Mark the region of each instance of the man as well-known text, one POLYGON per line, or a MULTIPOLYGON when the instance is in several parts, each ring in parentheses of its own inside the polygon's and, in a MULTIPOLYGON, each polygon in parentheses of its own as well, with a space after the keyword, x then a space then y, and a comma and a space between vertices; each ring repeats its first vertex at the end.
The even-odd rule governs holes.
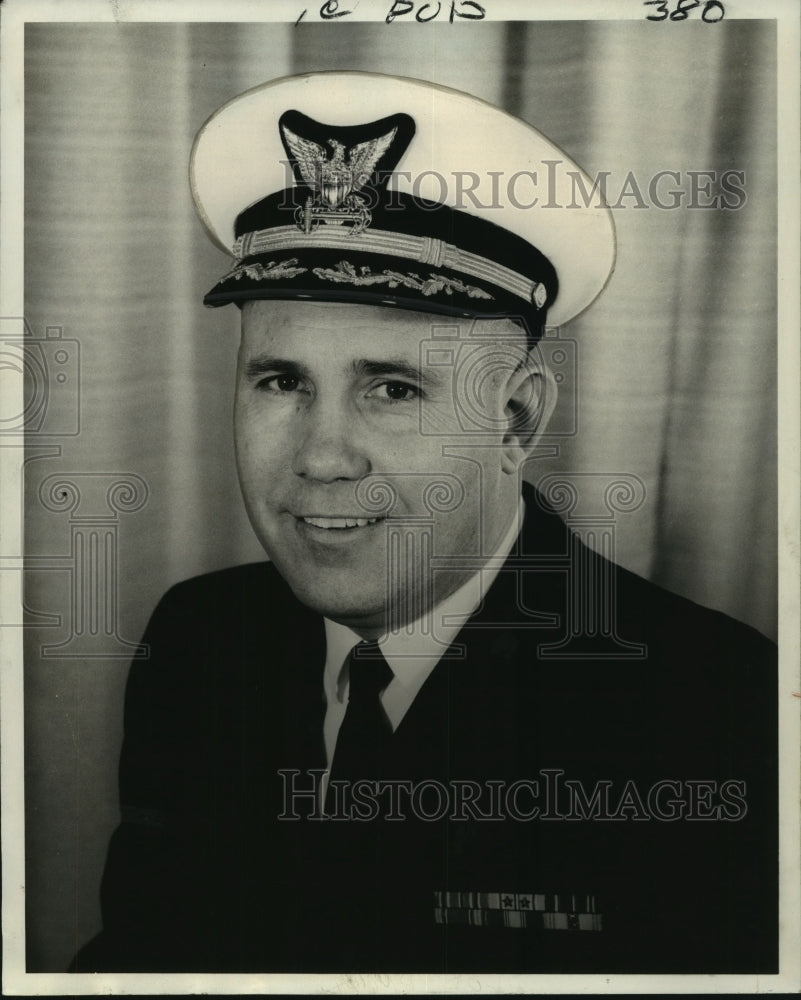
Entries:
POLYGON ((208 305, 238 304, 243 318, 235 405, 237 464, 249 517, 271 561, 201 577, 174 587, 158 606, 145 636, 152 655, 130 671, 120 778, 122 821, 112 840, 102 887, 104 930, 74 961, 78 971, 768 972, 776 968, 775 666, 772 646, 752 629, 670 594, 597 556, 566 528, 546 498, 520 481, 554 406, 556 383, 537 346, 546 324, 566 323, 600 292, 613 266, 614 238, 610 214, 598 201, 554 212, 546 189, 523 201, 516 181, 559 186, 581 170, 533 128, 469 96, 422 83, 362 74, 317 74, 271 83, 234 99, 204 125, 192 151, 192 188, 199 214, 215 241, 235 254, 235 265, 204 299, 208 305))

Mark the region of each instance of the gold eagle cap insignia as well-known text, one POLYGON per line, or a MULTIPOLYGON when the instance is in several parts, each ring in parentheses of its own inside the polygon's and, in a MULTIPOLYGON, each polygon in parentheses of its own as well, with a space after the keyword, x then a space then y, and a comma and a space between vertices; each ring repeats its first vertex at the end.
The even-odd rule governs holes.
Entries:
POLYGON ((334 138, 326 140, 331 153, 321 144, 299 135, 282 122, 281 131, 287 147, 296 161, 303 180, 325 207, 332 209, 347 207, 357 208, 362 199, 357 198, 358 194, 371 178, 379 161, 389 148, 397 132, 397 126, 385 134, 348 147, 334 138))

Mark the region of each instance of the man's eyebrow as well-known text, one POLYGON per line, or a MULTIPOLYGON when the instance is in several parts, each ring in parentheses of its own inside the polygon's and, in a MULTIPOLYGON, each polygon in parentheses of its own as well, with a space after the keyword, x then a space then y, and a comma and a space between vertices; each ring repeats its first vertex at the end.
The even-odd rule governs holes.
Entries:
POLYGON ((385 376, 393 376, 406 379, 425 387, 434 387, 440 385, 441 381, 436 374, 420 367, 403 358, 390 358, 375 360, 363 358, 353 362, 351 368, 355 375, 385 376))
POLYGON ((258 378, 264 375, 277 373, 288 374, 298 377, 305 376, 308 372, 304 365, 288 359, 265 355, 260 355, 247 361, 244 368, 244 373, 247 378, 252 379, 258 378))
MULTIPOLYGON (((349 366, 352 374, 360 376, 393 377, 405 379, 421 386, 430 388, 440 385, 441 381, 434 373, 426 371, 404 358, 390 358, 376 360, 363 358, 353 361, 349 366)), ((244 376, 249 379, 257 379, 265 375, 278 373, 287 374, 300 378, 308 377, 310 372, 306 364, 288 359, 269 355, 259 355, 248 360, 244 367, 244 376)))

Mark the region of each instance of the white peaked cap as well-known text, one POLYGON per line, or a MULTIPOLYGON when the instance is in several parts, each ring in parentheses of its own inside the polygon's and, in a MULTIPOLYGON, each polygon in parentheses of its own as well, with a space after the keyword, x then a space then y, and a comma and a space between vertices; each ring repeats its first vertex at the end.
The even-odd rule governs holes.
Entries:
POLYGON ((191 154, 190 183, 196 210, 214 243, 236 258, 234 267, 205 298, 212 305, 269 297, 345 298, 467 315, 541 314, 551 326, 563 325, 584 310, 604 288, 615 263, 615 232, 611 213, 589 175, 533 126, 474 96, 423 81, 362 72, 322 72, 273 80, 234 98, 212 115, 200 129, 191 154), (350 174, 360 149, 370 152, 365 172, 389 165, 372 203, 350 174), (308 179, 311 149, 319 184, 308 179))

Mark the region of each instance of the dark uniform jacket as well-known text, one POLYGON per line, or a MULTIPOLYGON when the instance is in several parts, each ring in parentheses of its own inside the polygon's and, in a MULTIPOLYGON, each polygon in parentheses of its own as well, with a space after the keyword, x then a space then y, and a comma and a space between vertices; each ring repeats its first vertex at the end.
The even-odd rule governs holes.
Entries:
POLYGON ((384 788, 397 788, 394 811, 376 790, 376 809, 362 798, 361 819, 314 819, 315 801, 306 791, 325 762, 323 739, 325 638, 322 618, 299 603, 270 563, 247 565, 190 580, 170 589, 156 609, 145 636, 151 658, 133 664, 128 682, 120 779, 122 821, 112 838, 102 885, 103 931, 73 960, 73 971, 264 971, 740 973, 777 971, 777 763, 775 647, 751 628, 677 597, 589 552, 535 493, 527 492, 528 511, 519 553, 512 555, 481 605, 429 677, 393 735, 384 788), (614 596, 611 619, 596 598, 599 582, 614 596))

